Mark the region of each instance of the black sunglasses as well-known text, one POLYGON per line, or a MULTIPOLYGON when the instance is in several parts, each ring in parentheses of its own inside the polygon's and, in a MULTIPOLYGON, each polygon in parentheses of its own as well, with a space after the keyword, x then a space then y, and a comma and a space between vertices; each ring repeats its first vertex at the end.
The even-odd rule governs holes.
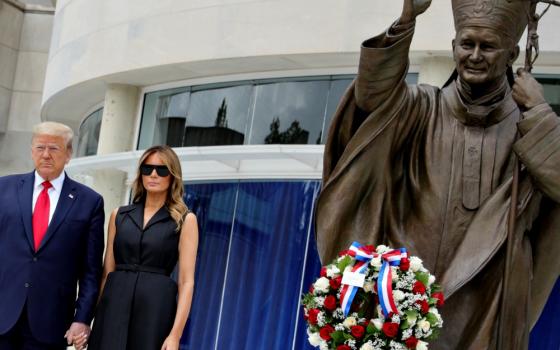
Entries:
POLYGON ((140 173, 145 176, 150 176, 155 168, 157 175, 161 177, 165 177, 169 175, 171 173, 170 172, 167 166, 163 165, 142 164, 140 167, 140 173))

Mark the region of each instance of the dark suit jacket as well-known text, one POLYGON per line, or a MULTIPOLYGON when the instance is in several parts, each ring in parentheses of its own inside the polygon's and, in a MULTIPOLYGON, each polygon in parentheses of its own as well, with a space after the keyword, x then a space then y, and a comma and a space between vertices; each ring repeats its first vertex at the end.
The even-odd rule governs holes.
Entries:
POLYGON ((62 343, 64 335, 70 324, 74 321, 90 324, 98 296, 104 244, 104 214, 102 197, 91 189, 72 180, 66 175, 62 188, 59 200, 45 237, 36 253, 34 249, 32 225, 32 197, 34 181, 34 172, 27 174, 0 177, 0 334, 4 334, 15 325, 26 303, 31 331, 36 339, 48 343, 62 343), (79 294, 76 299, 77 282, 79 282, 79 294))

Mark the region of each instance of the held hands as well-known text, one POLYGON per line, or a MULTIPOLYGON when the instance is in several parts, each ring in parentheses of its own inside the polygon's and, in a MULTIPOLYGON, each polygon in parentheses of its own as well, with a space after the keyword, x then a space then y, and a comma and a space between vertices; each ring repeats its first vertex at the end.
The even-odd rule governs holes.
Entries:
POLYGON ((533 76, 522 68, 518 68, 514 84, 512 88, 512 96, 521 109, 527 110, 545 102, 543 87, 535 80, 533 76))
POLYGON ((417 16, 425 12, 431 4, 431 0, 404 0, 402 13, 399 22, 402 23, 408 23, 414 21, 417 16))
POLYGON ((73 322, 70 327, 67 331, 64 337, 67 339, 67 345, 72 345, 73 344, 76 350, 81 350, 85 348, 91 331, 89 326, 83 323, 77 322, 73 322))

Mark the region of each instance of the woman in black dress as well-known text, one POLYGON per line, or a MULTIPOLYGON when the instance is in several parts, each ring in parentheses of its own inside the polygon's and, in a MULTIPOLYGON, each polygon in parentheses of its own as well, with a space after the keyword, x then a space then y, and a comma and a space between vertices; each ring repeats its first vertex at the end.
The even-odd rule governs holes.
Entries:
POLYGON ((133 204, 115 209, 110 218, 101 294, 89 343, 90 350, 177 350, 182 333, 190 310, 193 293, 195 264, 198 241, 198 229, 195 215, 189 211, 183 201, 183 183, 179 159, 173 150, 166 146, 154 146, 144 152, 140 160, 136 179, 133 184, 133 204), (178 284, 169 277, 178 261, 178 284))

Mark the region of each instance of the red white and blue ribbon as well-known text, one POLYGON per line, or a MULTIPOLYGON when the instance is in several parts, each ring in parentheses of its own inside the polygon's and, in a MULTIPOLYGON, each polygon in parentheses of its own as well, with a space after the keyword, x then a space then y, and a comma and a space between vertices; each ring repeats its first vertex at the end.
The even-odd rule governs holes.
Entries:
POLYGON ((408 256, 405 248, 399 248, 380 255, 383 261, 377 281, 377 292, 381 308, 385 317, 389 317, 390 313, 398 313, 398 310, 394 301, 392 289, 392 281, 391 266, 399 266, 402 258, 406 258, 408 256))
MULTIPOLYGON (((387 317, 392 313, 399 313, 392 294, 392 279, 390 266, 399 266, 402 258, 409 257, 405 248, 395 249, 383 254, 379 254, 375 252, 370 252, 357 242, 353 242, 349 249, 349 254, 355 257, 357 261, 351 271, 355 273, 366 274, 367 268, 369 263, 373 258, 380 257, 383 261, 377 281, 377 292, 383 313, 387 317)), ((345 317, 349 314, 351 305, 359 287, 344 284, 342 288, 340 297, 341 305, 345 317)))

